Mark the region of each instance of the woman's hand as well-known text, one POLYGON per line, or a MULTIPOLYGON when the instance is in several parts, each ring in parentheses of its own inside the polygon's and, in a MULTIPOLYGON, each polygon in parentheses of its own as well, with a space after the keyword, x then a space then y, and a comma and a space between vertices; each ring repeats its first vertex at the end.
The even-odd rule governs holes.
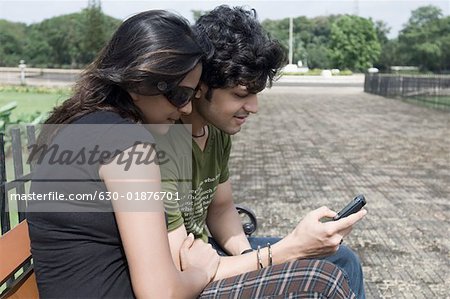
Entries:
POLYGON ((180 254, 181 270, 183 271, 187 270, 191 268, 196 268, 205 272, 208 278, 208 282, 213 279, 217 271, 219 264, 220 258, 216 251, 212 248, 211 244, 206 244, 203 240, 199 239, 195 239, 191 232, 184 241, 180 249, 180 254))
POLYGON ((306 258, 324 256, 335 253, 338 250, 341 240, 350 233, 354 224, 363 218, 367 212, 365 209, 337 221, 331 221, 323 223, 319 220, 325 217, 334 217, 337 213, 326 207, 322 207, 307 214, 305 217, 289 235, 281 241, 286 249, 290 252, 289 256, 296 258, 306 258))

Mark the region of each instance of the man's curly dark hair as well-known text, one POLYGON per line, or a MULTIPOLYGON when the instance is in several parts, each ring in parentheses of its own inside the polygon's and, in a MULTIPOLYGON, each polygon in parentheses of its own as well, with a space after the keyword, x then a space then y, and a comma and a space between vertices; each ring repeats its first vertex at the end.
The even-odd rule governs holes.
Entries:
POLYGON ((223 4, 199 18, 195 25, 199 33, 204 34, 209 38, 215 48, 213 56, 207 60, 203 67, 202 80, 209 88, 206 98, 211 99, 211 89, 233 87, 237 85, 244 85, 250 93, 256 93, 262 90, 267 86, 271 87, 273 82, 280 70, 286 63, 286 51, 277 40, 272 39, 258 21, 255 9, 247 10, 242 7, 231 8, 223 4))

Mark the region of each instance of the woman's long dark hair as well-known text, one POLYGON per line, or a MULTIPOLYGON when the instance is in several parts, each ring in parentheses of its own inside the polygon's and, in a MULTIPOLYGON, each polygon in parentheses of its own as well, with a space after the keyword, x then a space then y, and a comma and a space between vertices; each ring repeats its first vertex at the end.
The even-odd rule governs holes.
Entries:
POLYGON ((59 106, 55 108, 45 123, 50 124, 67 124, 89 113, 100 110, 107 110, 114 111, 125 117, 137 122, 143 121, 143 116, 138 107, 134 105, 128 91, 138 91, 154 90, 158 83, 162 81, 171 84, 181 81, 204 57, 212 55, 212 49, 208 40, 192 30, 185 19, 172 13, 161 10, 152 10, 137 14, 123 22, 92 64, 83 72, 74 89, 74 95, 59 106))

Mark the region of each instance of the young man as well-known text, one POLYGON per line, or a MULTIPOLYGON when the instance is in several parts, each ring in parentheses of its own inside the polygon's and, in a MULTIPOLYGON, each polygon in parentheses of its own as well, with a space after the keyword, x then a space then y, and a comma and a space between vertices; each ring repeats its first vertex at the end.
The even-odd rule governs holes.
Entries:
MULTIPOLYGON (((195 237, 208 241, 208 230, 217 245, 231 257, 222 258, 216 277, 225 277, 254 270, 262 259, 264 267, 270 258, 274 264, 301 258, 316 258, 321 256, 340 267, 349 279, 350 286, 359 298, 364 298, 364 290, 361 266, 357 256, 345 246, 340 246, 341 239, 349 234, 353 225, 366 214, 364 210, 338 221, 326 223, 318 221, 324 217, 333 217, 336 213, 324 207, 311 212, 305 217, 289 235, 267 248, 260 250, 261 260, 254 252, 242 254, 259 245, 266 246, 267 239, 253 239, 251 244, 244 234, 239 216, 236 211, 233 201, 228 169, 228 163, 231 146, 230 135, 238 133, 250 114, 258 112, 257 94, 272 82, 277 73, 285 64, 285 52, 278 42, 271 39, 258 22, 254 11, 221 6, 199 18, 195 26, 199 32, 209 37, 215 49, 213 57, 204 63, 201 83, 192 103, 192 114, 183 116, 181 120, 191 131, 192 141, 192 168, 175 164, 167 169, 162 168, 164 191, 185 194, 180 201, 166 202, 171 248, 179 248, 187 233, 193 233, 195 237), (186 173, 192 174, 192 180, 187 185, 176 178, 186 177, 186 173)), ((174 148, 174 156, 178 149, 174 148)))

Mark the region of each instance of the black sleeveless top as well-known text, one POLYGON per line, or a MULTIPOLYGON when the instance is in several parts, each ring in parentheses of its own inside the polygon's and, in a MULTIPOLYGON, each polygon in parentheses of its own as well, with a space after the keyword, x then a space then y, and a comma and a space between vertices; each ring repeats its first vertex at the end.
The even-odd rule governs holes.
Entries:
MULTIPOLYGON (((107 201, 57 201, 28 201, 27 217, 31 242, 31 250, 34 261, 34 267, 41 298, 134 298, 128 266, 111 203, 107 201)), ((98 172, 101 159, 91 161, 87 163, 86 154, 97 146, 98 152, 107 149, 111 152, 120 152, 134 145, 136 141, 154 143, 152 135, 143 127, 132 123, 115 113, 102 111, 88 114, 73 123, 77 128, 68 127, 61 130, 53 140, 51 144, 57 144, 59 153, 67 150, 84 151, 85 157, 84 163, 73 162, 63 163, 71 159, 60 156, 56 163, 49 163, 49 153, 33 170, 30 193, 45 194, 52 192, 66 196, 70 194, 90 194, 107 191, 104 183, 99 179, 98 172), (125 131, 117 130, 117 125, 127 125, 125 131)))

